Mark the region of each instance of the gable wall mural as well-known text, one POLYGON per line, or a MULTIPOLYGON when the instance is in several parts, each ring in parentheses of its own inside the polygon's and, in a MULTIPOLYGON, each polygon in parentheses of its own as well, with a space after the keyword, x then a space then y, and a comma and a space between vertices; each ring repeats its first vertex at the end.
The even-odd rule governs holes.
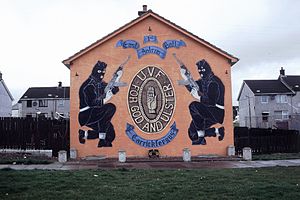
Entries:
POLYGON ((231 66, 226 58, 188 36, 154 18, 149 17, 111 38, 92 50, 74 60, 70 68, 71 72, 71 108, 70 112, 71 128, 71 148, 76 148, 79 157, 95 155, 104 155, 110 157, 118 157, 118 150, 125 150, 128 156, 148 157, 148 149, 158 149, 160 156, 182 156, 183 148, 190 148, 192 155, 206 155, 211 154, 226 155, 227 147, 233 144, 233 138, 231 94, 231 66))

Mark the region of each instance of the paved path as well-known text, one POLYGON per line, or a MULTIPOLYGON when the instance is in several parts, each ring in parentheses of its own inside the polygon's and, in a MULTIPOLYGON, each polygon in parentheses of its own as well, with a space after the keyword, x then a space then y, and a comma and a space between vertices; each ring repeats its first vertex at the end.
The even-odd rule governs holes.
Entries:
POLYGON ((294 159, 292 160, 282 160, 260 161, 221 161, 209 160, 193 162, 173 161, 165 161, 161 162, 155 161, 156 162, 146 161, 131 161, 124 163, 120 163, 115 160, 110 160, 78 161, 69 161, 65 163, 61 163, 57 162, 51 164, 37 165, 0 165, 0 169, 9 168, 17 170, 32 170, 36 169, 45 170, 70 170, 93 169, 117 169, 119 168, 136 169, 196 169, 207 168, 205 169, 236 168, 259 168, 264 167, 287 166, 300 166, 300 159, 294 159))

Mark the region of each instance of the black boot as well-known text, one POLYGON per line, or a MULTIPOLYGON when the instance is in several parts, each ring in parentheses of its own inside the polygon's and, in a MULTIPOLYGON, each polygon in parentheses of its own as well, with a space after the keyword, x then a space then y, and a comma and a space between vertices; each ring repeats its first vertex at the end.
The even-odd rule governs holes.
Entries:
POLYGON ((198 139, 192 141, 192 145, 206 145, 206 141, 204 137, 198 137, 198 139))
POLYGON ((222 128, 219 128, 219 133, 218 140, 221 141, 224 139, 225 131, 224 132, 224 127, 220 127, 222 128))
POLYGON ((85 138, 84 140, 85 135, 85 131, 84 131, 80 129, 79 130, 79 136, 78 134, 79 138, 79 141, 81 144, 85 144, 85 138))
POLYGON ((99 139, 98 146, 99 148, 104 147, 112 147, 112 143, 108 141, 101 139, 99 139))

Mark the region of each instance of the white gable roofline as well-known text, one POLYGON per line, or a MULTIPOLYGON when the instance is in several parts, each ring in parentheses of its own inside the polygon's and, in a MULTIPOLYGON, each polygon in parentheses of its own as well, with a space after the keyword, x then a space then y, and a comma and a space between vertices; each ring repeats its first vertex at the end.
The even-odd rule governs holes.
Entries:
POLYGON ((11 100, 12 102, 14 99, 8 88, 5 83, 3 79, 1 80, 0 81, 0 82, 3 86, 5 89, 11 100))

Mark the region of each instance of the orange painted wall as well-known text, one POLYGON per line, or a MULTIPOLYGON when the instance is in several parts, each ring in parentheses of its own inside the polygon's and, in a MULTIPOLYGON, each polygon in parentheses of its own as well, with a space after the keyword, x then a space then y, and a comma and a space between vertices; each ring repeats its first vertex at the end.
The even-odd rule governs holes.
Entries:
MULTIPOLYGON (((128 87, 120 87, 120 92, 113 96, 110 102, 116 105, 117 110, 112 120, 115 129, 116 137, 113 143, 113 147, 99 148, 97 146, 99 140, 87 140, 85 144, 80 144, 78 140, 78 131, 80 127, 78 122, 79 102, 79 89, 81 85, 89 76, 93 67, 98 60, 104 61, 108 64, 104 80, 108 82, 119 65, 130 55, 131 58, 124 68, 123 75, 120 81, 130 83, 136 73, 141 69, 148 65, 153 65, 162 68, 171 80, 175 89, 176 105, 174 114, 169 126, 176 120, 177 127, 179 130, 176 137, 173 141, 159 149, 161 156, 182 156, 183 148, 190 148, 192 156, 212 154, 226 155, 228 146, 233 144, 232 107, 231 78, 231 68, 228 59, 211 49, 194 40, 187 35, 183 34, 152 17, 149 17, 122 32, 88 52, 72 61, 71 69, 70 114, 70 119, 71 131, 70 129, 71 148, 77 149, 79 158, 92 155, 104 155, 110 157, 117 157, 119 149, 125 150, 127 155, 131 157, 148 157, 148 149, 139 146, 129 139, 125 132, 127 122, 128 123, 135 125, 128 111, 127 100, 128 87), (204 58, 210 65, 214 74, 221 79, 225 87, 225 116, 224 120, 225 136, 223 141, 218 141, 217 137, 206 138, 207 145, 191 145, 191 141, 188 136, 188 130, 191 119, 188 106, 194 99, 184 87, 177 84, 177 80, 181 80, 180 69, 171 53, 176 53, 179 58, 183 61, 196 80, 199 78, 195 63, 204 58), (165 60, 154 54, 147 54, 138 60, 135 49, 124 49, 120 47, 114 47, 119 40, 127 40, 129 39, 139 41, 141 47, 151 45, 162 47, 163 41, 173 39, 182 40, 186 43, 186 47, 177 48, 169 48, 165 60), (149 43, 143 44, 143 37, 146 35, 153 35, 157 36, 158 44, 149 43), (152 32, 148 31, 150 25, 152 32), (74 76, 77 72, 78 76, 74 76)), ((163 132, 157 134, 149 135, 142 132, 136 127, 135 130, 138 135, 146 139, 157 139, 163 137, 169 130, 168 126, 163 132)))

